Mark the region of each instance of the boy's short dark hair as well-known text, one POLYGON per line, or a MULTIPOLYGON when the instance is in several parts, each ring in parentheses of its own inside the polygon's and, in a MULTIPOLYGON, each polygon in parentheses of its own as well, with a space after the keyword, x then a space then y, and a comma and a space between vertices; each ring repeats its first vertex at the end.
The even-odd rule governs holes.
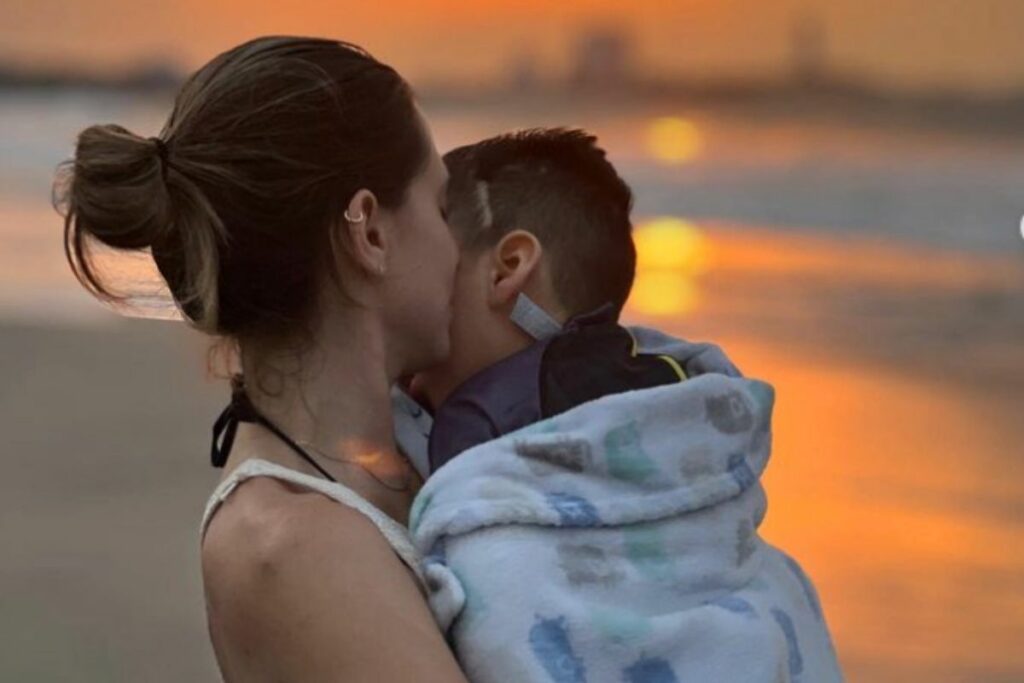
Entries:
POLYGON ((491 247, 512 230, 521 229, 534 233, 548 256, 555 294, 570 315, 584 314, 611 302, 619 312, 627 300, 635 276, 636 253, 631 234, 632 192, 596 144, 596 137, 577 129, 532 129, 503 135, 452 150, 443 157, 450 174, 448 189, 448 219, 462 249, 471 251, 491 247))

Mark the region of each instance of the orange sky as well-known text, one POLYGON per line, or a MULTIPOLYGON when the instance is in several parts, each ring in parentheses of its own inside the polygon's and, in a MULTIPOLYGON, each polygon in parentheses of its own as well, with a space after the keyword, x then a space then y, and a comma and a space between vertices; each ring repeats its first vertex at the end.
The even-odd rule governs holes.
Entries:
POLYGON ((471 82, 493 79, 515 58, 530 54, 541 67, 560 71, 568 63, 575 35, 584 26, 609 23, 623 28, 634 38, 636 61, 645 70, 658 73, 767 75, 783 73, 788 65, 790 28, 794 17, 809 11, 819 15, 829 33, 829 54, 833 64, 893 86, 919 88, 936 86, 988 91, 1024 88, 1024 0, 594 0, 553 2, 549 0, 293 0, 146 2, 142 0, 0 0, 0 57, 33 63, 70 63, 115 69, 144 59, 173 58, 192 68, 222 48, 261 33, 300 33, 333 35, 361 43, 417 81, 445 78, 471 82))

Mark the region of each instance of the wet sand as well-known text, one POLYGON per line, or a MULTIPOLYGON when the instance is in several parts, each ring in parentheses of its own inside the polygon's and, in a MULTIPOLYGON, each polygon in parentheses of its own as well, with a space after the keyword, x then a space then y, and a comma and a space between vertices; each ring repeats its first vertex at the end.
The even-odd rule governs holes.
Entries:
MULTIPOLYGON (((685 307, 656 314, 631 308, 632 321, 653 323, 691 338, 712 338, 723 345, 747 373, 770 380, 777 388, 775 452, 766 477, 770 507, 763 535, 799 558, 816 581, 849 680, 879 683, 927 680, 934 683, 1019 681, 1024 677, 1024 651, 1017 645, 1024 628, 1024 419, 1024 263, 1016 257, 977 259, 863 241, 769 235, 718 225, 709 227, 711 257, 699 271, 679 273, 692 291, 685 307)), ((176 323, 114 319, 100 314, 85 324, 40 320, 0 323, 0 365, 7 379, 0 390, 0 431, 5 443, 5 475, 0 480, 0 679, 15 681, 217 681, 206 634, 199 577, 197 528, 203 504, 218 475, 207 463, 209 428, 226 395, 226 387, 205 379, 203 341, 176 323)))

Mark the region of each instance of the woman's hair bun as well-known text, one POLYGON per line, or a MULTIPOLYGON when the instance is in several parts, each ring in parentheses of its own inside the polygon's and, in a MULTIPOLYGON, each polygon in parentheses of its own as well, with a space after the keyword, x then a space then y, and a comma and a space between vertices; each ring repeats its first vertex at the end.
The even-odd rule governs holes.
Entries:
POLYGON ((121 249, 144 249, 161 240, 169 228, 168 195, 165 176, 165 158, 158 140, 143 138, 116 124, 92 125, 78 135, 74 159, 70 163, 71 179, 62 190, 61 204, 73 210, 77 230, 109 246, 121 249))

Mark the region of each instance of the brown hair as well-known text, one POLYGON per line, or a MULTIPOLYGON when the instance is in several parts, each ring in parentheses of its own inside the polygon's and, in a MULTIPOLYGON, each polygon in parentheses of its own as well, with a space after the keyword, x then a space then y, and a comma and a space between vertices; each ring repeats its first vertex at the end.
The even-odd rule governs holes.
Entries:
POLYGON ((448 189, 448 217, 462 249, 472 251, 492 247, 513 229, 524 229, 534 234, 547 252, 556 296, 571 315, 585 314, 611 302, 618 311, 624 306, 634 281, 636 258, 630 218, 632 194, 592 135, 577 129, 552 128, 527 130, 498 136, 450 151, 443 157, 450 174, 448 189))
POLYGON ((332 40, 310 38, 266 37, 247 42, 216 57, 184 83, 159 138, 143 138, 115 124, 90 126, 79 135, 75 154, 59 178, 55 190, 65 215, 64 245, 71 268, 85 287, 102 299, 117 300, 119 295, 106 286, 90 260, 91 239, 124 251, 149 249, 184 316, 204 332, 237 338, 286 336, 308 320, 317 302, 318 284, 332 255, 331 229, 356 191, 370 189, 384 208, 401 205, 410 182, 426 163, 429 146, 408 85, 395 71, 356 46, 332 40))

